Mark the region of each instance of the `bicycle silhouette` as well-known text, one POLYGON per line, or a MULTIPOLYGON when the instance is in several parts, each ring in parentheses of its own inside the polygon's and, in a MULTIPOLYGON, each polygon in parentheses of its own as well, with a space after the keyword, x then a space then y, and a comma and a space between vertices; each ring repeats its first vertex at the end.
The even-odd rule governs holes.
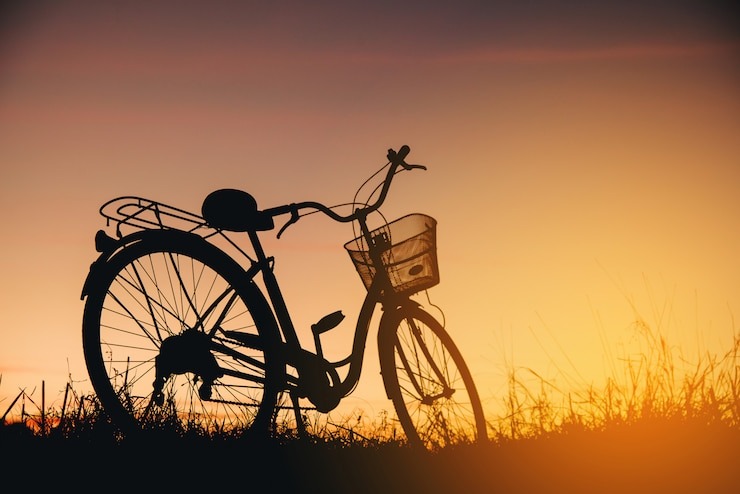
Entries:
POLYGON ((322 414, 330 411, 352 392, 359 381, 371 319, 379 306, 382 310, 376 338, 384 388, 409 443, 429 449, 486 439, 486 426, 479 395, 464 359, 444 327, 414 296, 439 283, 436 247, 436 220, 424 214, 411 214, 370 230, 367 216, 379 213, 396 173, 427 167, 405 163, 410 147, 402 146, 398 152, 388 149, 388 162, 359 188, 352 203, 329 207, 317 202, 301 202, 260 210, 251 194, 235 189, 220 189, 208 195, 202 204, 202 216, 154 201, 132 196, 115 198, 101 206, 100 214, 115 225, 115 238, 99 230, 94 240, 99 254, 84 283, 83 350, 92 385, 106 413, 122 431, 135 431, 155 424, 211 430, 270 433, 279 409, 293 410, 298 429, 305 431, 298 400, 306 399, 322 414), (321 335, 337 326, 345 316, 339 311, 329 314, 311 326, 316 351, 302 348, 273 269, 274 259, 265 253, 258 233, 275 229, 274 217, 290 215, 277 237, 304 215, 322 213, 336 221, 359 226, 359 234, 345 246, 368 292, 357 319, 351 354, 343 360, 329 361, 322 352, 321 335), (356 202, 361 190, 387 167, 386 175, 363 202, 356 202), (251 256, 235 239, 245 234, 251 247, 251 256), (351 206, 352 213, 342 216, 335 209, 351 206))

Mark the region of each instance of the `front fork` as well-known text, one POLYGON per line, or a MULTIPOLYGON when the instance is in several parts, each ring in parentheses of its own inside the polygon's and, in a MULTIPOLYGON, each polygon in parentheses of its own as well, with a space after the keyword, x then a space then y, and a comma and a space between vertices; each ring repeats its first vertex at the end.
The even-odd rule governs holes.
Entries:
POLYGON ((393 297, 383 302, 383 315, 381 319, 377 337, 378 341, 378 351, 381 358, 380 363, 384 386, 387 398, 391 400, 391 394, 390 390, 393 385, 386 380, 384 365, 395 365, 395 362, 392 349, 397 343, 397 335, 398 323, 404 319, 404 313, 410 312, 410 309, 416 309, 422 305, 408 298, 393 297), (382 357, 384 350, 390 348, 391 353, 389 362, 384 362, 382 357))

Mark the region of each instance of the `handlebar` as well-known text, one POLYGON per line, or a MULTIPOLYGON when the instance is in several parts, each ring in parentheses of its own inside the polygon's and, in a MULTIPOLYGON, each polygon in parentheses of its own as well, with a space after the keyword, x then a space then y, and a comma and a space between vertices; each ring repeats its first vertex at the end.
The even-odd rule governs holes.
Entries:
POLYGON ((410 152, 409 146, 403 145, 399 150, 389 149, 387 155, 390 166, 385 178, 378 198, 373 204, 356 208, 350 215, 340 215, 328 206, 314 201, 308 201, 275 207, 263 210, 263 214, 273 217, 288 213, 292 216, 280 229, 277 235, 278 239, 286 229, 300 218, 299 211, 303 209, 312 209, 325 214, 335 221, 342 222, 349 222, 357 220, 360 216, 364 217, 380 208, 385 199, 394 175, 398 172, 399 166, 405 170, 420 169, 426 170, 426 166, 406 163, 405 159, 410 152))

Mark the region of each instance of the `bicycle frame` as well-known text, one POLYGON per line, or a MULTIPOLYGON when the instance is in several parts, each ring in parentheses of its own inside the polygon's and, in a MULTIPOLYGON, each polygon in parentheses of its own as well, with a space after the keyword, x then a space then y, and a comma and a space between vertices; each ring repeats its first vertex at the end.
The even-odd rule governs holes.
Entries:
MULTIPOLYGON (((319 335, 314 329, 314 339, 316 343, 316 353, 306 351, 301 344, 275 274, 271 268, 272 258, 266 256, 257 231, 249 231, 248 236, 256 257, 252 265, 247 271, 247 276, 252 280, 260 273, 285 345, 286 363, 298 370, 298 378, 288 375, 286 385, 298 391, 298 397, 307 396, 320 411, 330 411, 353 390, 360 378, 371 319, 378 305, 381 304, 385 310, 390 310, 411 302, 408 296, 398 295, 393 292, 388 274, 383 270, 378 270, 363 302, 357 319, 351 352, 347 358, 334 362, 327 361, 323 356, 319 340, 319 335), (306 380, 316 380, 317 376, 314 369, 321 369, 329 374, 330 380, 323 386, 318 382, 306 382, 306 380), (340 379, 336 369, 350 365, 344 380, 340 379)), ((377 266, 381 264, 381 257, 382 248, 375 243, 368 228, 365 214, 360 213, 357 219, 364 237, 370 247, 370 254, 377 266)))

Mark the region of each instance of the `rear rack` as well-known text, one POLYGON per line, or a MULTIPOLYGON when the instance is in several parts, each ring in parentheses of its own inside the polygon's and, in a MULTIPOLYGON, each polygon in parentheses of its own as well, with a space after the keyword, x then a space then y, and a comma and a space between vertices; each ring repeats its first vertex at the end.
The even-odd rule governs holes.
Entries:
POLYGON ((204 218, 188 211, 158 202, 134 196, 123 196, 111 200, 102 205, 99 212, 105 219, 108 227, 113 221, 116 225, 116 232, 119 238, 122 234, 121 227, 128 227, 139 230, 152 229, 171 229, 195 233, 205 238, 218 234, 220 231, 208 225, 204 218))

